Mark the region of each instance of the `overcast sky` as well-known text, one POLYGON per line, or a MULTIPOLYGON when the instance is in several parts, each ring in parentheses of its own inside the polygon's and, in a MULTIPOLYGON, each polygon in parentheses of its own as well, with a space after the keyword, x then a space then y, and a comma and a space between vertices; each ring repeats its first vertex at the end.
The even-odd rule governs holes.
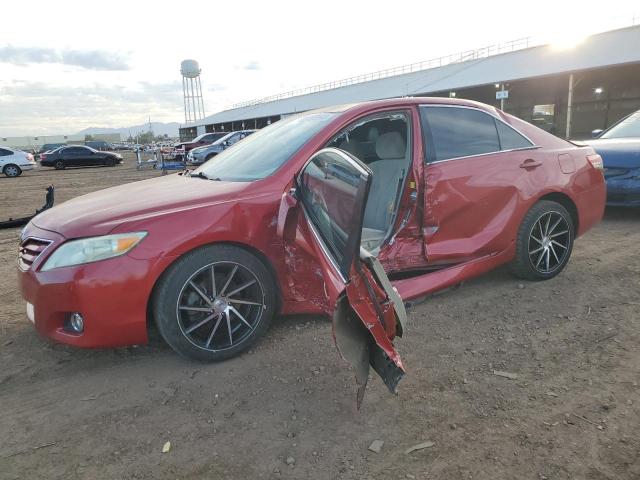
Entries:
POLYGON ((3 2, 0 35, 0 136, 74 133, 86 127, 122 127, 146 122, 150 115, 153 121, 184 121, 180 62, 188 57, 199 61, 201 68, 206 115, 238 102, 367 72, 528 36, 557 41, 632 23, 640 23, 639 0, 575 1, 542 0, 521 2, 437 1, 309 1, 245 0, 237 2, 194 1, 180 2, 31 0, 3 2))

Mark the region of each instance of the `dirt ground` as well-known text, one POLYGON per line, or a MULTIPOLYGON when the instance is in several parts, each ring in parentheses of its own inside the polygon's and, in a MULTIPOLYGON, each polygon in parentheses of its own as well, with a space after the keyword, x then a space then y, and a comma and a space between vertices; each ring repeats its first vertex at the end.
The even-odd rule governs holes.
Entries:
MULTIPOLYGON (((521 283, 502 268, 457 288, 432 297, 410 310, 408 334, 396 342, 408 371, 397 396, 390 395, 377 376, 370 383, 361 412, 356 411, 354 379, 334 348, 328 320, 301 316, 278 320, 255 350, 230 361, 209 365, 183 360, 157 339, 147 346, 104 351, 78 350, 50 343, 36 334, 27 318, 15 279, 18 229, 0 230, 0 479, 200 479, 538 479, 640 479, 640 210, 608 210, 603 223, 578 241, 567 269, 558 278, 542 283, 521 283), (385 442, 378 454, 367 449, 374 439, 385 442), (408 453, 409 448, 425 441, 434 445, 408 453), (497 376, 494 370, 516 374, 515 378, 497 376), (170 441, 170 452, 162 453, 164 443, 170 441)), ((55 183, 58 202, 100 188, 158 175, 157 171, 136 172, 130 160, 122 167, 57 171, 41 168, 16 179, 0 178, 0 219, 23 214, 43 204, 45 185, 55 183)))

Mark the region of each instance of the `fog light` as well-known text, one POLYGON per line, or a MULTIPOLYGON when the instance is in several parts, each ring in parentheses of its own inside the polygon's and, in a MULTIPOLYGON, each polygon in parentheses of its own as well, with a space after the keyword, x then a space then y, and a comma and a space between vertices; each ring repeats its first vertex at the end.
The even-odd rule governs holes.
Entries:
POLYGON ((71 314, 69 323, 72 330, 76 333, 82 333, 84 329, 84 323, 83 318, 81 314, 77 312, 71 314))

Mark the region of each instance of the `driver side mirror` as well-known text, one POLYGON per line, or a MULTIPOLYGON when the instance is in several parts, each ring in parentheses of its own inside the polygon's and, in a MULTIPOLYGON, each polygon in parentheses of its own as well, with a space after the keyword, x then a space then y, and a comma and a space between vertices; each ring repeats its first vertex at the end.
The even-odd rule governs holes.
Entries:
POLYGON ((604 129, 596 129, 591 132, 592 139, 593 138, 597 138, 602 134, 603 130, 604 129))

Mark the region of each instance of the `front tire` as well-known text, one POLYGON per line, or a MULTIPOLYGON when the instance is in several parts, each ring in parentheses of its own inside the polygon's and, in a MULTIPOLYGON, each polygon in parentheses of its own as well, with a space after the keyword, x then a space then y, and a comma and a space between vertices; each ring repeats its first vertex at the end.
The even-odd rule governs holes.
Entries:
POLYGON ((544 200, 537 203, 527 212, 521 224, 516 241, 516 257, 511 266, 512 272, 517 276, 524 279, 536 281, 549 279, 554 277, 562 271, 568 262, 572 251, 575 228, 573 220, 566 208, 556 202, 544 200))
POLYGON ((159 330, 163 338, 175 351, 187 357, 203 361, 221 361, 237 355, 251 347, 267 330, 276 312, 276 292, 274 279, 262 261, 244 249, 229 245, 213 245, 203 247, 183 255, 167 270, 158 283, 152 302, 153 313, 159 330))
POLYGON ((12 164, 8 164, 3 168, 3 172, 7 177, 14 178, 19 176, 23 173, 19 166, 12 164))

